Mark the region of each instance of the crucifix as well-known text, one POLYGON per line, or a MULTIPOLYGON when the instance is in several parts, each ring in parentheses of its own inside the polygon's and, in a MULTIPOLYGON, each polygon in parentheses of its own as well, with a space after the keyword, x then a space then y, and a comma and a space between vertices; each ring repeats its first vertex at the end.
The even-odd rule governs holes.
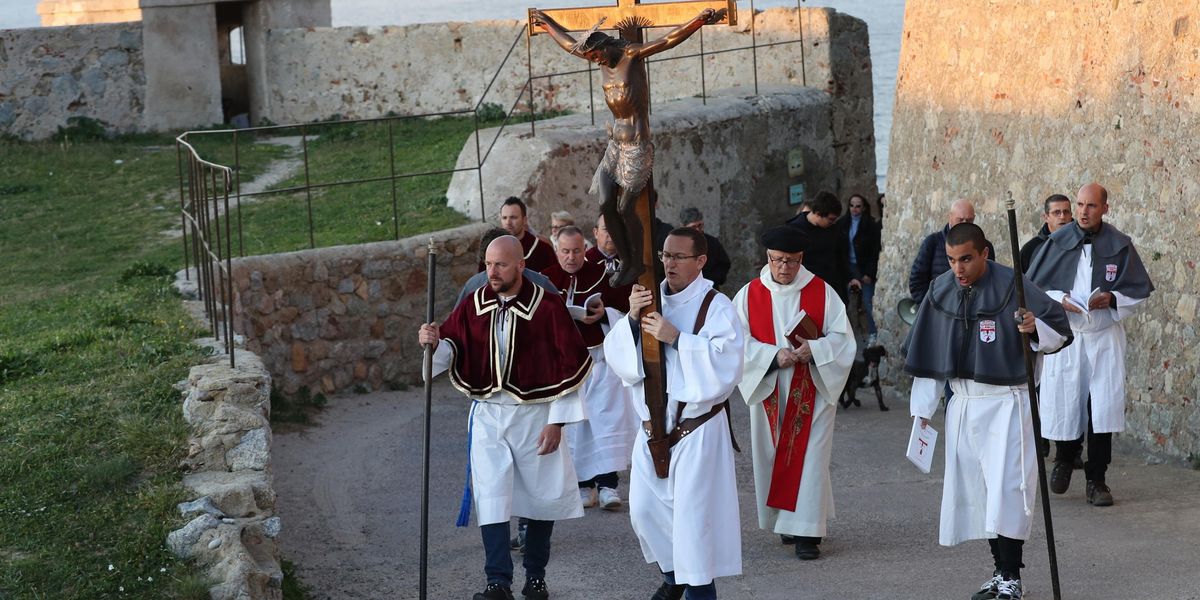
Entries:
MULTIPOLYGON (((609 142, 592 182, 592 193, 600 193, 602 214, 620 259, 620 268, 609 280, 615 288, 636 282, 647 289, 655 290, 655 310, 662 312, 653 262, 658 248, 653 248, 654 198, 652 176, 654 150, 649 127, 649 86, 645 60, 650 56, 678 46, 705 25, 736 24, 736 0, 695 0, 642 4, 640 0, 617 0, 616 6, 540 10, 532 7, 528 12, 529 36, 547 32, 566 52, 599 65, 605 99, 614 119, 608 126, 609 142), (646 27, 675 27, 664 36, 647 42, 642 37, 646 27), (620 35, 619 39, 599 31, 610 20, 620 35), (573 31, 584 31, 578 40, 569 34, 573 31)), ((659 477, 666 477, 670 458, 666 426, 665 370, 658 340, 643 330, 641 340, 645 377, 644 383, 645 397, 651 416, 650 448, 659 477)))

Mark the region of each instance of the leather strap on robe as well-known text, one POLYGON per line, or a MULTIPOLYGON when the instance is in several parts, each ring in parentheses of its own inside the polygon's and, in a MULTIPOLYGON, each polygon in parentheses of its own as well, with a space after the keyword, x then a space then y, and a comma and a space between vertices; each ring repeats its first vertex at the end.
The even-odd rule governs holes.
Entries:
MULTIPOLYGON (((794 366, 781 432, 776 432, 778 413, 778 385, 762 403, 776 447, 770 487, 766 503, 769 507, 790 511, 795 511, 815 406, 816 390, 808 363, 794 366), (787 445, 780 449, 781 441, 787 445)), ((776 340, 771 293, 759 278, 751 282, 748 293, 748 316, 751 335, 759 342, 774 345, 776 340)), ((815 275, 812 280, 800 291, 800 308, 817 323, 823 327, 825 312, 825 282, 815 275)))

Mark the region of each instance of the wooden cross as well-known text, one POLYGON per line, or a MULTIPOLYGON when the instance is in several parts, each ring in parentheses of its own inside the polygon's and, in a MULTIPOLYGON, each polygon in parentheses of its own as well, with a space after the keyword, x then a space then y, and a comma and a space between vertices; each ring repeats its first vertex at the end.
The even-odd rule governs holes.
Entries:
MULTIPOLYGON (((655 27, 670 27, 685 23, 707 7, 716 10, 723 8, 727 9, 727 16, 719 23, 736 26, 736 0, 687 0, 645 4, 638 0, 617 0, 617 6, 609 6, 553 9, 541 9, 545 14, 553 18, 568 31, 586 31, 603 18, 607 18, 605 29, 613 29, 621 21, 631 17, 646 19, 655 27)), ((532 20, 528 27, 530 36, 544 33, 532 25, 532 20)))

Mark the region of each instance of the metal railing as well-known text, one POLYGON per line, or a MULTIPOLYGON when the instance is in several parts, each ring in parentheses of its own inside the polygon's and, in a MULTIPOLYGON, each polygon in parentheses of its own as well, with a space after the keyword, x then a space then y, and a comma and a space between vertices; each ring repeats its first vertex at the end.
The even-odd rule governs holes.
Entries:
POLYGON ((232 317, 233 286, 231 261, 232 257, 229 204, 231 169, 201 159, 193 146, 181 136, 176 139, 180 189, 180 206, 185 272, 190 280, 192 264, 196 269, 196 284, 211 330, 218 341, 224 339, 231 368, 236 366, 232 317))
MULTIPOLYGON (((390 181, 394 240, 400 238, 400 216, 396 182, 411 178, 450 175, 475 170, 480 204, 479 221, 486 221, 483 168, 502 133, 516 120, 528 118, 531 135, 536 136, 536 86, 539 81, 580 75, 587 77, 589 110, 593 126, 597 120, 593 79, 598 69, 590 62, 586 68, 535 75, 532 60, 532 42, 523 23, 488 83, 472 107, 451 111, 349 120, 335 120, 303 124, 258 126, 250 128, 183 132, 177 139, 179 158, 181 215, 185 263, 197 265, 198 286, 213 332, 225 339, 233 365, 231 303, 232 220, 236 222, 237 256, 245 256, 242 214, 243 198, 303 192, 305 200, 309 248, 317 248, 313 215, 313 191, 330 188, 390 181), (309 143, 316 132, 329 127, 357 126, 385 122, 388 128, 388 175, 315 183, 311 179, 309 143), (400 121, 444 117, 471 117, 476 165, 416 172, 396 172, 394 125, 400 121), (241 140, 249 136, 280 133, 299 130, 304 184, 249 192, 242 191, 241 140), (509 105, 485 150, 480 138, 481 112, 521 39, 526 39, 527 78, 509 105), (193 138, 207 137, 230 136, 233 149, 233 166, 227 167, 203 160, 191 142, 193 138)), ((647 59, 647 81, 655 64, 688 59, 700 60, 700 99, 707 104, 706 57, 736 52, 750 52, 754 92, 758 94, 758 50, 800 43, 802 85, 807 85, 804 42, 805 36, 802 0, 796 2, 798 38, 758 44, 753 0, 749 1, 751 44, 716 50, 705 50, 703 28, 698 32, 699 52, 647 59)))

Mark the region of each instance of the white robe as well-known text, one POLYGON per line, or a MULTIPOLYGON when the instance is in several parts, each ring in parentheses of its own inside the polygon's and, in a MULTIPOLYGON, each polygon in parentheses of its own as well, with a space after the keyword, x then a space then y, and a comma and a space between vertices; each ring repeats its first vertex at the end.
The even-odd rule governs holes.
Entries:
POLYGON ((786 341, 784 328, 799 311, 801 289, 812 280, 813 274, 802 267, 795 280, 787 286, 776 283, 771 277, 769 266, 764 266, 759 278, 771 293, 776 344, 770 345, 755 340, 749 333, 748 302, 749 284, 741 289, 733 300, 746 334, 745 367, 739 390, 750 408, 755 488, 760 528, 786 535, 817 537, 825 537, 827 520, 835 516, 829 469, 837 399, 844 387, 856 354, 856 344, 843 303, 831 286, 825 283, 825 316, 821 326, 825 336, 810 342, 813 358, 812 373, 817 395, 795 512, 768 507, 766 503, 770 489, 776 449, 763 402, 773 390, 778 390, 779 414, 785 414, 794 367, 768 372, 780 348, 791 347, 786 341))
POLYGON ((640 428, 640 420, 632 404, 630 388, 626 387, 605 361, 602 345, 589 349, 593 360, 593 367, 582 389, 584 411, 586 419, 565 427, 577 476, 580 481, 587 481, 599 475, 629 469, 631 462, 632 449, 637 432, 640 428))
MULTIPOLYGON (((1015 539, 1028 540, 1037 490, 1037 459, 1027 385, 999 386, 962 379, 953 379, 949 382, 953 397, 947 407, 944 438, 946 464, 940 519, 939 543, 948 547, 972 539, 994 538, 998 535, 1015 539)), ((943 383, 929 378, 913 378, 910 407, 912 416, 930 419, 937 408, 943 383)), ((1034 350, 1055 351, 1067 340, 1040 320, 1036 320, 1039 341, 1032 344, 1034 350)))
MULTIPOLYGON (((514 516, 553 521, 581 517, 584 513, 577 486, 578 482, 570 455, 563 442, 555 452, 544 455, 537 455, 538 439, 544 426, 550 423, 573 423, 584 419, 583 404, 579 389, 547 403, 523 404, 506 392, 499 392, 486 399, 474 399, 468 418, 471 484, 478 525, 507 522, 514 516)), ((433 376, 449 369, 452 354, 448 344, 440 342, 433 356, 433 376)), ((498 364, 503 364, 505 335, 497 335, 501 356, 498 364)))
MULTIPOLYGON (((1074 440, 1086 433, 1088 421, 1088 398, 1090 393, 1093 430, 1097 433, 1122 432, 1125 427, 1125 360, 1126 337, 1122 321, 1133 313, 1144 299, 1134 299, 1115 291, 1116 308, 1092 310, 1088 315, 1067 312, 1075 342, 1058 353, 1046 356, 1042 366, 1040 384, 1042 436, 1055 440, 1074 440)), ((1087 299, 1092 292, 1092 244, 1085 244, 1081 253, 1072 290, 1048 290, 1046 294, 1059 303, 1067 292, 1080 299, 1087 299)))
MULTIPOLYGON (((677 584, 706 585, 717 577, 737 575, 742 572, 740 522, 737 491, 728 417, 720 413, 682 439, 671 451, 669 478, 657 478, 644 431, 639 428, 632 458, 629 499, 631 521, 647 563, 657 563, 663 572, 674 571, 677 584), (677 498, 680 510, 675 510, 677 498)), ((664 317, 681 331, 675 346, 663 345, 663 358, 667 373, 667 431, 674 429, 677 406, 684 402, 683 419, 701 416, 728 398, 742 375, 743 332, 731 301, 719 293, 710 304, 704 326, 698 336, 691 333, 703 298, 712 285, 711 281, 699 277, 686 288, 673 296, 665 294, 666 284, 659 286, 664 317)), ((617 323, 605 338, 604 349, 608 365, 632 391, 634 406, 643 422, 650 419, 645 405, 640 344, 635 344, 633 321, 618 322, 621 313, 609 308, 610 322, 617 323)))

